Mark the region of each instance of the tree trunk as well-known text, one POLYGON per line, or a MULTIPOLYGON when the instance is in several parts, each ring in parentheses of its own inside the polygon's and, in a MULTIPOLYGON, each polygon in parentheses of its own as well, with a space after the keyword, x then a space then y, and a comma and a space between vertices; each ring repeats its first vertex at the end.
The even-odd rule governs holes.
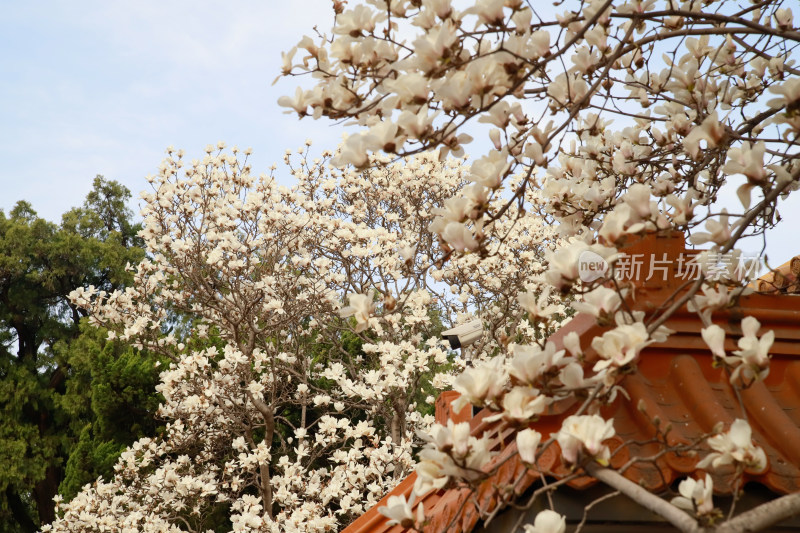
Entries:
POLYGON ((38 529, 36 525, 29 515, 28 510, 18 494, 9 486, 6 490, 6 498, 10 509, 15 521, 25 533, 35 533, 38 529))
POLYGON ((60 480, 60 472, 55 466, 49 465, 46 470, 44 479, 40 480, 35 486, 33 492, 33 496, 37 506, 40 524, 43 525, 49 524, 55 520, 55 504, 53 500, 57 493, 60 480))
POLYGON ((406 408, 405 403, 402 398, 396 398, 392 401, 393 413, 391 423, 391 434, 392 440, 395 445, 399 445, 405 432, 406 419, 406 408))
MULTIPOLYGON (((44 478, 38 481, 34 487, 33 494, 34 500, 36 501, 40 525, 45 525, 50 523, 55 520, 55 504, 53 500, 57 493, 60 482, 62 478, 62 472, 60 468, 53 464, 51 459, 51 464, 47 466, 44 478)), ((38 412, 38 427, 41 438, 45 438, 51 428, 52 419, 48 410, 41 407, 38 412)), ((61 383, 60 372, 56 371, 51 379, 50 385, 57 386, 61 383)))
MULTIPOLYGON (((271 477, 269 465, 259 464, 259 470, 261 481, 261 487, 260 491, 264 508, 270 518, 274 518, 272 508, 273 498, 271 484, 271 477)), ((262 416, 265 423, 265 442, 271 444, 274 434, 274 415, 272 407, 252 395, 248 395, 256 408, 262 416)))

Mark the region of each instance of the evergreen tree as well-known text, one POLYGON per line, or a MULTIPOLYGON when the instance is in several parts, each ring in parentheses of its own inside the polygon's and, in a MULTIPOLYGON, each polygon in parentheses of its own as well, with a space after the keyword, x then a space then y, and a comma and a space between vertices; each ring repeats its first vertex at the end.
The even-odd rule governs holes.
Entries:
POLYGON ((78 325, 85 313, 69 303, 67 296, 75 288, 90 285, 109 291, 123 286, 130 277, 124 266, 138 262, 143 256, 132 213, 125 205, 131 194, 124 186, 98 176, 83 205, 64 214, 60 225, 39 217, 30 203, 21 200, 7 215, 0 210, 0 465, 0 531, 32 531, 54 519, 54 499, 61 485, 65 494, 73 494, 81 484, 107 471, 121 448, 146 431, 153 431, 153 402, 136 392, 144 382, 155 378, 150 360, 118 344, 105 342, 101 331, 78 325))

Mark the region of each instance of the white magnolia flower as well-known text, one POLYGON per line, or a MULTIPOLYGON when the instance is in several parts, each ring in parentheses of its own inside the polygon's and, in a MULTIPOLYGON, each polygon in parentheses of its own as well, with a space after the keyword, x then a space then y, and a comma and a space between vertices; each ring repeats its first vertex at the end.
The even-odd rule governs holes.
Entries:
POLYGON ((501 151, 493 150, 487 155, 479 159, 472 165, 469 180, 477 183, 489 189, 495 189, 502 183, 502 179, 510 166, 508 159, 508 155, 505 150, 501 151))
POLYGON ((502 401, 502 412, 486 418, 486 422, 490 422, 501 418, 515 424, 526 424, 541 414, 552 401, 548 396, 539 393, 536 388, 524 386, 526 387, 515 387, 505 394, 502 401))
POLYGON ((392 152, 405 141, 405 137, 398 134, 398 125, 390 121, 381 121, 372 127, 364 136, 364 144, 368 150, 383 150, 392 152))
POLYGON ((774 16, 779 28, 782 30, 793 29, 793 14, 791 8, 780 8, 775 11, 774 16))
POLYGON ((429 230, 435 233, 442 233, 446 225, 451 222, 461 222, 465 220, 468 214, 472 209, 472 205, 466 198, 460 197, 454 197, 444 201, 444 207, 436 208, 431 211, 434 215, 438 215, 431 224, 429 230))
POLYGON ((542 290, 541 294, 537 297, 534 292, 520 292, 517 298, 520 305, 523 309, 527 311, 531 319, 546 319, 561 310, 561 306, 556 304, 549 304, 550 294, 550 287, 548 286, 542 290))
POLYGON ((342 146, 340 154, 330 162, 338 166, 345 166, 350 164, 358 168, 366 166, 368 162, 367 150, 368 140, 365 134, 355 134, 348 137, 342 146))
POLYGON ((703 339, 709 347, 714 355, 719 358, 726 359, 726 353, 724 348, 725 332, 720 326, 715 324, 701 329, 701 335, 703 339))
POLYGON ((417 476, 413 491, 418 494, 424 494, 431 490, 437 490, 445 486, 449 480, 449 476, 446 472, 444 466, 446 455, 429 448, 425 448, 420 453, 420 459, 415 469, 417 476), (436 459, 442 458, 441 461, 436 459))
POLYGON ((714 507, 712 499, 713 495, 713 481, 708 473, 703 480, 697 480, 690 478, 683 480, 679 485, 678 490, 681 495, 672 499, 671 503, 677 507, 695 513, 699 516, 705 515, 713 511, 714 507))
POLYGON ((543 510, 535 517, 533 525, 527 524, 523 526, 524 533, 564 533, 566 530, 566 526, 565 517, 552 510, 543 510))
POLYGON ((590 246, 585 241, 575 240, 554 252, 546 252, 546 260, 548 264, 548 269, 544 275, 544 280, 556 288, 562 290, 576 282, 579 278, 580 256, 587 250, 595 253, 607 261, 615 259, 616 249, 595 244, 590 246))
POLYGON ((549 106, 554 111, 568 104, 580 101, 586 94, 589 88, 583 78, 577 72, 569 76, 563 73, 558 75, 555 79, 547 88, 547 94, 550 98, 549 106))
POLYGON ((413 41, 413 47, 415 52, 413 65, 426 75, 432 70, 438 66, 439 62, 453 44, 457 39, 457 28, 455 23, 451 20, 446 20, 442 24, 433 26, 430 30, 413 41))
POLYGON ((606 382, 607 378, 608 370, 601 371, 588 378, 584 378, 584 367, 581 363, 575 362, 571 362, 560 370, 558 378, 566 388, 571 389, 591 388, 598 383, 602 382, 606 382))
POLYGON ((592 346, 601 358, 594 366, 593 370, 600 371, 608 367, 617 368, 624 366, 636 360, 641 350, 655 340, 649 340, 646 326, 641 322, 636 322, 632 324, 621 324, 614 329, 606 332, 600 337, 595 337, 592 341, 592 346))
POLYGON ((601 229, 598 233, 604 243, 615 244, 628 234, 635 234, 641 231, 645 228, 645 224, 639 221, 639 217, 628 203, 617 204, 614 210, 605 215, 601 229))
POLYGON ((722 170, 729 175, 742 174, 747 177, 747 181, 737 189, 737 194, 745 210, 750 207, 751 199, 751 190, 766 181, 768 174, 763 161, 766 148, 766 144, 762 141, 754 144, 751 149, 751 144, 747 142, 743 143, 741 147, 734 147, 729 149, 727 154, 728 159, 722 170))
POLYGON ((342 308, 339 312, 340 316, 344 318, 352 316, 356 318, 357 324, 355 329, 356 333, 365 330, 368 326, 370 317, 375 308, 372 295, 358 294, 351 294, 349 297, 349 306, 342 308))
POLYGON ((689 311, 699 313, 704 323, 709 323, 711 320, 711 315, 714 310, 725 308, 731 303, 731 293, 727 287, 721 285, 715 289, 704 285, 702 289, 703 294, 696 295, 688 302, 687 307, 689 311))
POLYGON ((444 240, 454 249, 461 252, 477 250, 479 244, 474 235, 471 229, 467 228, 464 223, 458 222, 449 222, 445 227, 441 235, 444 240))
POLYGON ((515 30, 518 35, 523 35, 529 32, 533 13, 530 9, 524 8, 514 13, 511 19, 514 24, 515 30))
POLYGON ((537 345, 514 345, 512 348, 514 356, 509 366, 509 374, 521 382, 533 385, 542 375, 552 369, 568 364, 572 360, 569 358, 564 358, 565 350, 556 350, 556 346, 553 342, 548 341, 543 349, 537 345))
POLYGON ((719 245, 727 244, 731 239, 733 227, 728 224, 728 214, 726 209, 722 209, 722 213, 719 218, 719 221, 712 219, 707 220, 706 225, 707 232, 699 232, 691 235, 690 240, 691 244, 703 244, 707 242, 713 242, 719 245))
MULTIPOLYGON (((298 87, 296 90, 294 98, 286 96, 282 96, 278 99, 278 103, 280 106, 293 108, 292 109, 301 116, 306 115, 309 103, 308 96, 302 88, 298 87)), ((287 111, 287 113, 291 113, 291 111, 287 111)))
POLYGON ((532 33, 530 37, 530 43, 535 57, 543 57, 549 55, 550 51, 550 38, 551 40, 550 32, 546 30, 539 30, 532 33))
POLYGON ((439 115, 440 111, 429 115, 429 110, 426 106, 423 106, 416 112, 405 110, 398 116, 397 123, 410 137, 417 138, 423 137, 431 130, 433 121, 439 115))
POLYGON ((481 476, 481 470, 491 457, 489 439, 485 436, 479 439, 469 434, 468 423, 462 423, 467 425, 467 432, 462 432, 460 424, 439 430, 438 443, 433 440, 434 436, 422 436, 429 440, 429 444, 418 453, 420 460, 416 468, 417 478, 414 491, 420 495, 432 489, 437 489, 445 486, 451 477, 466 480, 473 480, 481 476), (452 441, 452 447, 448 444, 452 441), (440 450, 439 445, 444 446, 440 450))
POLYGON ((379 11, 375 11, 364 5, 357 5, 352 9, 346 10, 337 16, 337 23, 334 29, 334 33, 342 35, 357 36, 364 32, 371 33, 375 28, 376 24, 384 19, 385 15, 379 11))
POLYGON ((452 420, 448 420, 447 425, 435 424, 432 429, 430 435, 423 435, 423 438, 434 445, 439 450, 445 452, 453 451, 455 455, 462 457, 467 454, 470 435, 470 426, 468 422, 464 422, 456 424, 452 420))
POLYGON ((742 378, 749 381, 755 379, 764 379, 768 375, 770 358, 769 352, 776 336, 773 330, 768 331, 758 338, 757 333, 760 328, 760 323, 756 318, 749 316, 743 320, 741 324, 743 335, 738 342, 739 350, 733 351, 734 355, 740 358, 741 363, 732 374, 731 379, 733 380, 741 374, 742 378))
POLYGON ((626 205, 630 206, 636 216, 636 220, 644 219, 650 216, 656 204, 650 200, 652 192, 650 187, 644 184, 636 183, 631 186, 626 194, 622 198, 626 205))
POLYGON ((782 83, 773 85, 769 87, 769 91, 776 94, 781 95, 781 97, 769 100, 766 105, 775 108, 779 108, 784 106, 788 107, 799 99, 800 99, 800 78, 789 78, 782 83))
POLYGON ((428 98, 430 90, 427 79, 423 76, 417 73, 406 73, 401 79, 390 79, 383 82, 383 86, 389 91, 393 92, 399 96, 402 101, 413 103, 424 103, 428 98))
POLYGON ((675 224, 679 226, 684 225, 691 221, 694 217, 694 209, 698 206, 697 198, 699 194, 696 190, 692 189, 688 194, 679 197, 674 194, 669 194, 665 199, 667 204, 674 209, 667 214, 675 224))
POLYGON ((719 120, 716 111, 704 119, 700 125, 694 127, 688 135, 684 138, 683 143, 684 149, 691 155, 693 159, 698 159, 700 151, 700 141, 705 140, 708 148, 713 148, 718 146, 726 134, 724 126, 719 120))
POLYGON ((390 496, 386 506, 378 507, 378 512, 384 516, 390 519, 387 523, 388 526, 397 525, 404 527, 413 527, 414 523, 414 515, 412 511, 415 495, 413 490, 407 502, 405 495, 390 496))
POLYGON ((615 435, 613 420, 605 420, 597 415, 572 415, 564 420, 560 431, 555 436, 561 448, 563 458, 569 463, 576 464, 582 456, 589 456, 602 464, 607 464, 611 452, 603 442, 615 435))
POLYGON ((481 23, 486 24, 500 24, 504 19, 503 8, 505 4, 505 0, 478 0, 473 8, 467 11, 476 14, 479 18, 481 23))
POLYGON ((461 397, 453 402, 452 407, 457 412, 467 404, 479 406, 495 403, 497 398, 502 394, 505 384, 508 378, 503 367, 503 356, 497 356, 481 366, 466 369, 453 381, 453 389, 461 393, 461 397))
POLYGON ((399 252, 400 256, 404 263, 409 264, 413 261, 416 250, 416 246, 409 246, 411 245, 400 248, 399 252))
POLYGON ((527 428, 518 432, 516 436, 516 442, 519 454, 522 461, 528 464, 534 464, 536 452, 541 439, 541 434, 533 429, 527 428))
POLYGON ((602 286, 598 286, 590 292, 583 295, 583 300, 574 302, 572 307, 578 312, 587 313, 597 317, 604 315, 613 315, 621 304, 621 299, 619 294, 616 290, 602 286))
POLYGON ((573 331, 566 335, 563 339, 563 344, 565 348, 572 356, 576 357, 580 357, 582 354, 582 350, 580 344, 580 337, 577 332, 573 331))
POLYGON ((764 450, 753 443, 751 427, 746 420, 737 419, 732 423, 728 432, 716 435, 707 439, 707 443, 714 451, 697 464, 697 468, 702 469, 709 467, 715 469, 732 464, 739 464, 752 471, 763 471, 767 465, 767 459, 764 450))

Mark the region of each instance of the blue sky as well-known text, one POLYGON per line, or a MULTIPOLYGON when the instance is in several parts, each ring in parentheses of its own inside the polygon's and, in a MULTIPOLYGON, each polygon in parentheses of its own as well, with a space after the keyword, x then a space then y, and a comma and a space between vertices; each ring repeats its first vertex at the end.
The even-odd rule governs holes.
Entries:
POLYGON ((155 173, 168 145, 185 149, 188 157, 199 156, 206 145, 222 140, 230 146, 253 147, 253 168, 265 172, 274 161, 280 164, 285 148, 297 148, 310 136, 318 149, 338 143, 342 129, 323 121, 299 121, 276 104, 279 95, 293 93, 297 80, 282 80, 271 86, 280 69, 280 52, 290 48, 316 25, 327 31, 332 21, 331 0, 206 2, 194 0, 162 2, 54 1, 4 3, 0 24, 0 159, 0 209, 8 210, 18 199, 28 199, 41 216, 54 220, 71 207, 81 203, 97 173, 124 183, 136 195, 147 186, 144 176, 155 173))
MULTIPOLYGON (((253 169, 264 173, 272 163, 278 163, 279 175, 284 150, 299 148, 307 138, 313 139, 316 150, 336 146, 343 128, 328 121, 299 120, 276 105, 279 96, 293 93, 298 79, 283 79, 272 85, 281 68, 280 55, 316 26, 328 33, 333 18, 330 0, 232 0, 225 3, 200 0, 141 1, 131 2, 86 0, 79 2, 47 0, 32 2, 4 2, 0 26, 0 198, 0 209, 9 210, 20 198, 30 200, 40 215, 58 221, 62 212, 81 204, 96 174, 122 182, 136 195, 147 186, 144 176, 155 173, 168 145, 184 149, 190 158, 201 155, 205 145, 222 140, 230 146, 253 147, 253 169)), ((786 203, 780 213, 787 219, 769 234, 770 264, 777 265, 799 253, 800 195, 786 203)), ((743 246, 747 252, 759 251, 760 243, 754 241, 743 246)), ((478 141, 471 149, 481 151, 478 141)))

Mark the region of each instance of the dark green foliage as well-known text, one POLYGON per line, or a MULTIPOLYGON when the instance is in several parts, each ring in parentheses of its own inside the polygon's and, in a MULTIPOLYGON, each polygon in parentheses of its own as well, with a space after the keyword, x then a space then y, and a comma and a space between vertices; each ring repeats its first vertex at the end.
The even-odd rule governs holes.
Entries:
POLYGON ((120 450, 139 435, 154 431, 153 415, 155 407, 153 361, 144 355, 103 340, 102 332, 78 325, 85 312, 69 304, 68 295, 74 289, 91 285, 110 292, 131 280, 125 264, 136 264, 143 256, 132 215, 125 205, 131 194, 124 186, 98 176, 83 206, 65 213, 60 225, 38 217, 31 204, 20 200, 8 215, 0 211, 0 466, 0 532, 33 531, 54 518, 52 500, 61 486, 65 494, 73 494, 77 486, 107 472, 120 450))
POLYGON ((113 465, 121 452, 140 437, 154 435, 157 431, 155 415, 160 399, 154 392, 159 379, 155 357, 114 341, 106 340, 106 331, 83 323, 81 336, 72 342, 59 344, 56 351, 63 352, 70 366, 70 375, 66 392, 60 399, 60 407, 69 414, 73 433, 80 436, 69 454, 59 492, 67 501, 76 495, 82 486, 100 477, 109 477, 113 472, 113 465))

